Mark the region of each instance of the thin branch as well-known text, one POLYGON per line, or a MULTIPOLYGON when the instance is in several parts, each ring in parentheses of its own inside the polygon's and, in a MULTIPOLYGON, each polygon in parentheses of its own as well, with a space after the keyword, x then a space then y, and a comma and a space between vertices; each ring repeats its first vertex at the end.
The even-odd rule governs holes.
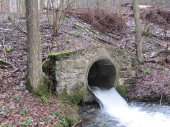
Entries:
MULTIPOLYGON (((158 35, 151 33, 149 33, 150 36, 155 37, 161 40, 170 40, 170 37, 166 36, 158 35)), ((145 32, 143 32, 142 35, 145 36, 146 36, 145 32)))
POLYGON ((160 107, 162 105, 162 101, 163 95, 161 92, 160 104, 159 103, 160 107))
POLYGON ((0 64, 7 65, 7 66, 11 65, 9 62, 5 61, 4 62, 1 58, 0 60, 0 64))
POLYGON ((22 33, 25 33, 23 34, 27 35, 27 32, 21 29, 19 25, 15 24, 11 19, 12 18, 8 18, 8 19, 14 26, 16 28, 22 33))
POLYGON ((82 119, 81 119, 71 127, 76 127, 78 125, 82 123, 82 119))
POLYGON ((2 42, 3 44, 5 57, 5 58, 7 62, 7 54, 5 50, 5 38, 6 38, 4 34, 3 33, 3 38, 2 42))
POLYGON ((156 52, 150 56, 150 58, 154 58, 162 53, 164 53, 169 54, 170 52, 170 51, 169 51, 166 49, 161 49, 160 51, 156 52))

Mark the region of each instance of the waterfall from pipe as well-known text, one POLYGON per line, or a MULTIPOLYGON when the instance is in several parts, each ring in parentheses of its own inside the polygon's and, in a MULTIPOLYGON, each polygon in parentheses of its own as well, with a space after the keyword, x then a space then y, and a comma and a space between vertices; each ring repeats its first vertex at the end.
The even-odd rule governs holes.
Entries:
POLYGON ((111 117, 115 119, 120 122, 120 124, 126 127, 170 127, 170 116, 168 116, 162 113, 156 112, 149 112, 143 111, 138 107, 133 107, 128 105, 127 103, 119 94, 115 89, 116 88, 112 88, 109 90, 103 90, 98 88, 94 88, 93 91, 93 92, 97 99, 100 105, 101 111, 107 114, 111 117))

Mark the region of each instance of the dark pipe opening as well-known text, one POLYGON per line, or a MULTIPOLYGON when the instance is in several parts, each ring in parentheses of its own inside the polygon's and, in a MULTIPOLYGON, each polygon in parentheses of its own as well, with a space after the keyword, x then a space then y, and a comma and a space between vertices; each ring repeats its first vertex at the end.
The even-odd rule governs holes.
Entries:
POLYGON ((114 85, 114 84, 116 77, 116 70, 113 64, 113 63, 106 59, 103 59, 99 60, 95 62, 94 63, 91 67, 88 74, 88 84, 91 88, 96 87, 102 88, 105 89, 109 89, 113 87, 114 85))

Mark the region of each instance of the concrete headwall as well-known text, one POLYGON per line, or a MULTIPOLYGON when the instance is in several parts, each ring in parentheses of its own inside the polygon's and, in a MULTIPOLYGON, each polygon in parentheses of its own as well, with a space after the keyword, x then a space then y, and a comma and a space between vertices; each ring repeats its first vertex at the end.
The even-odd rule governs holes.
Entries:
POLYGON ((58 94, 65 92, 69 94, 76 92, 78 90, 82 89, 83 91, 83 100, 86 102, 92 101, 94 99, 92 94, 91 91, 91 87, 93 87, 93 80, 94 82, 94 86, 102 87, 105 88, 109 88, 118 85, 125 85, 133 83, 134 72, 132 70, 131 63, 130 59, 126 58, 124 52, 119 49, 107 46, 102 46, 104 47, 93 47, 86 49, 79 50, 71 53, 66 56, 60 57, 56 62, 56 76, 57 84, 56 88, 58 94), (106 85, 105 83, 106 80, 106 85))

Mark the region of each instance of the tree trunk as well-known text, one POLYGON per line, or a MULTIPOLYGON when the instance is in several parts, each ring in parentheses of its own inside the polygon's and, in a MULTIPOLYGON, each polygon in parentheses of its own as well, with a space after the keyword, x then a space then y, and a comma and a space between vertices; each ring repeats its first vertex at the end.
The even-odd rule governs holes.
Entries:
POLYGON ((59 7, 58 6, 57 18, 56 16, 57 20, 57 35, 60 28, 61 22, 62 18, 61 20, 63 14, 65 13, 63 13, 64 9, 64 0, 60 0, 59 7))
POLYGON ((20 0, 20 14, 25 14, 25 5, 23 0, 20 0))
POLYGON ((4 0, 2 1, 1 2, 1 12, 5 12, 5 2, 7 1, 4 0))
POLYGON ((142 38, 141 27, 140 15, 139 10, 139 4, 138 0, 133 0, 133 9, 134 13, 135 25, 135 29, 136 33, 135 36, 136 48, 137 60, 138 58, 139 62, 143 62, 143 58, 142 47, 142 43, 141 36, 142 38))
POLYGON ((59 0, 61 1, 57 0, 58 5, 59 4, 57 8, 57 12, 56 14, 56 9, 54 3, 55 5, 55 0, 51 0, 53 1, 50 3, 52 3, 53 15, 53 34, 54 36, 59 34, 58 33, 58 32, 60 28, 61 18, 64 8, 64 0, 59 0))
POLYGON ((27 32, 27 45, 28 61, 27 66, 28 64, 28 76, 27 85, 31 86, 32 89, 33 87, 33 91, 38 92, 39 92, 38 89, 43 76, 42 69, 42 63, 41 52, 42 54, 41 47, 40 32, 39 19, 38 2, 38 0, 25 0, 26 10, 26 14, 27 32))
POLYGON ((39 0, 39 10, 41 14, 43 14, 44 2, 44 0, 39 0))
POLYGON ((8 0, 6 0, 6 11, 9 15, 10 11, 10 1, 8 0))
POLYGON ((57 35, 57 20, 56 11, 55 4, 55 0, 53 0, 51 1, 52 5, 52 11, 53 11, 52 13, 53 17, 53 22, 52 20, 53 24, 53 34, 54 36, 57 35))

